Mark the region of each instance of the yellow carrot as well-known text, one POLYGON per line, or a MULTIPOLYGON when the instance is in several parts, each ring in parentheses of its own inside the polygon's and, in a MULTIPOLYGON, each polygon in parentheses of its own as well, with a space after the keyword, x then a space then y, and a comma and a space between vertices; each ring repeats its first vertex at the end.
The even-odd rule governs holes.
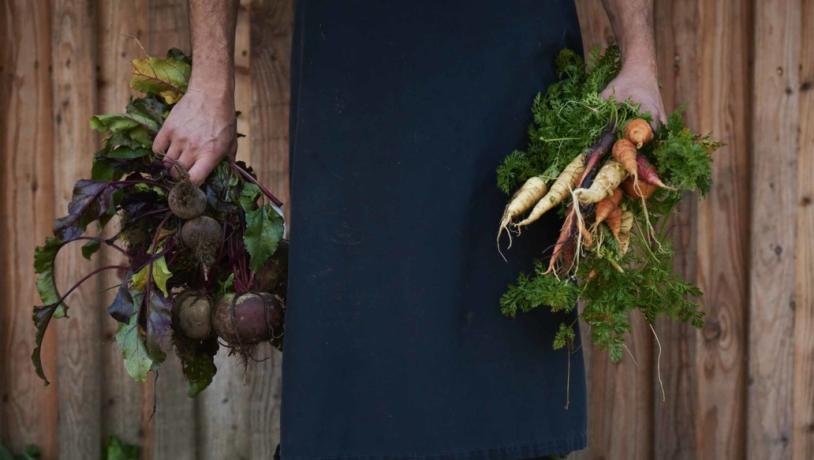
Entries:
POLYGON ((619 246, 620 252, 623 256, 628 251, 634 219, 634 216, 632 212, 626 210, 621 212, 620 227, 618 233, 616 236, 619 246))
POLYGON ((578 154, 566 167, 557 179, 555 180, 547 194, 538 202, 527 217, 516 225, 522 227, 530 224, 537 220, 546 212, 558 204, 562 202, 576 184, 585 167, 584 158, 584 154, 578 154))
POLYGON ((597 203, 603 199, 611 195, 625 178, 627 174, 623 166, 619 163, 613 160, 608 160, 599 170, 592 184, 589 188, 579 188, 574 191, 574 195, 580 203, 586 204, 597 203))
POLYGON ((516 191, 505 208, 501 220, 497 238, 499 244, 500 237, 503 231, 507 231, 510 223, 534 206, 545 194, 547 189, 545 180, 540 176, 535 176, 528 179, 521 188, 516 191))

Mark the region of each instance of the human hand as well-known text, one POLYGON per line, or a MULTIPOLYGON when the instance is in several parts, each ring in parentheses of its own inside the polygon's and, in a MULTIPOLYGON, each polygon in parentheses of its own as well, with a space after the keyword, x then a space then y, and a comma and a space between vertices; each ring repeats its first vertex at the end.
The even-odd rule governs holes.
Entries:
MULTIPOLYGON (((176 164, 182 167, 188 172, 190 180, 196 185, 200 185, 223 158, 227 156, 234 156, 237 148, 236 131, 236 119, 233 89, 226 85, 227 89, 222 90, 198 83, 192 80, 186 93, 173 108, 153 142, 153 151, 157 154, 165 154, 166 164, 171 165, 176 164)), ((176 167, 169 167, 173 176, 178 178, 182 175, 176 167)))
POLYGON ((634 103, 639 104, 641 113, 649 113, 652 117, 652 124, 654 128, 660 123, 666 123, 666 115, 663 102, 657 80, 655 71, 646 66, 641 66, 633 64, 628 64, 623 66, 616 78, 602 91, 601 96, 607 99, 612 96, 618 101, 629 100, 634 103))

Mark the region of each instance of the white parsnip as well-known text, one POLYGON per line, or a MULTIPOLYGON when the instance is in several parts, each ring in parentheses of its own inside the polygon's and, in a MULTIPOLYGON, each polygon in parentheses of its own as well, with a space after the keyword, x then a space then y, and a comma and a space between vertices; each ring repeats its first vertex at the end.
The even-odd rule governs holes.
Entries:
POLYGON ((580 203, 585 204, 597 203, 607 197, 612 195, 614 191, 627 176, 627 173, 621 164, 613 160, 608 160, 599 170, 592 184, 589 188, 582 188, 574 190, 574 195, 580 203))
POLYGON ((581 175, 585 168, 585 154, 579 154, 570 162, 559 176, 554 182, 546 195, 542 197, 525 219, 517 224, 517 227, 522 227, 530 224, 537 220, 546 212, 563 201, 577 184, 581 175))

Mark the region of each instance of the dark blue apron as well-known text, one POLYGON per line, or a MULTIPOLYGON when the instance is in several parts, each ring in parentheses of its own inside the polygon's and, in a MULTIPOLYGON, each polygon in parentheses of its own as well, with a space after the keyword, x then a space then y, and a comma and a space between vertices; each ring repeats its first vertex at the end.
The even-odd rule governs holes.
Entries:
POLYGON ((560 225, 554 212, 516 240, 505 263, 496 251, 495 234, 506 197, 496 188, 495 168, 507 153, 526 146, 532 97, 554 79, 553 58, 562 47, 582 49, 574 4, 569 0, 417 0, 411 1, 299 0, 292 63, 291 150, 291 236, 289 302, 283 367, 282 460, 351 459, 521 459, 581 449, 586 443, 585 387, 582 354, 552 349, 552 339, 558 324, 569 318, 541 310, 511 321, 499 313, 499 297, 508 285, 553 243, 560 225), (565 406, 570 358, 570 408, 565 406))

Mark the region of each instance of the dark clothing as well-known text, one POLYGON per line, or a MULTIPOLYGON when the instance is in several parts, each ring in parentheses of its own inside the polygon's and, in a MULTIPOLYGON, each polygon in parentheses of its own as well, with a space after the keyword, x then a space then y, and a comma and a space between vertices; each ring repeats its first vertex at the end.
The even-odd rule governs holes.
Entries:
POLYGON ((289 300, 283 369, 282 459, 521 459, 571 451, 585 446, 586 412, 582 354, 551 349, 555 329, 569 317, 540 310, 513 321, 499 314, 499 295, 554 242, 560 224, 555 212, 516 239, 505 264, 496 251, 495 233, 507 197, 496 189, 495 169, 507 153, 526 145, 532 97, 555 79, 553 59, 562 47, 581 48, 577 17, 571 0, 366 1, 358 0, 299 0, 292 63, 291 160, 291 246, 289 300), (570 364, 570 408, 565 410, 568 360, 570 364))

